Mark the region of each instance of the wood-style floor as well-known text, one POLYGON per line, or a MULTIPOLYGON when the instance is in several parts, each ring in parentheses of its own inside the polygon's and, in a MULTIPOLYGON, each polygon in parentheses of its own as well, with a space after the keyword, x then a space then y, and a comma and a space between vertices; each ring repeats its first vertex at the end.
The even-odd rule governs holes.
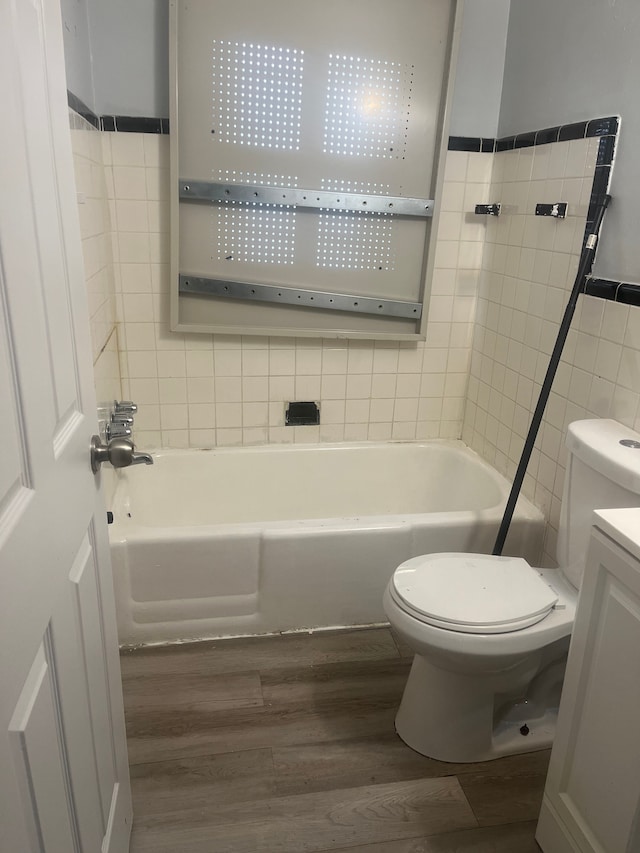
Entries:
POLYGON ((393 721, 410 665, 406 651, 386 629, 356 631, 221 641, 138 650, 122 654, 122 665, 134 807, 133 853, 293 853, 329 851, 368 853, 540 853, 533 835, 549 757, 546 751, 475 765, 448 764, 421 757, 395 736, 393 721))

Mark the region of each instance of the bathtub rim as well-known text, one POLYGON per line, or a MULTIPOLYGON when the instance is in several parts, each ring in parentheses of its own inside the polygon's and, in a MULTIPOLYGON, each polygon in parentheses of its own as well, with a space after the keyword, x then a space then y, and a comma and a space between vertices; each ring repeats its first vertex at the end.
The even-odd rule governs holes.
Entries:
MULTIPOLYGON (((171 459, 203 453, 213 453, 223 455, 263 455, 277 450, 289 453, 313 450, 336 452, 361 449, 387 448, 397 446, 425 447, 436 446, 450 449, 469 458, 472 463, 482 469, 498 489, 500 499, 498 503, 480 510, 469 509, 376 515, 320 516, 304 519, 288 519, 265 521, 246 521, 213 523, 202 525, 147 525, 127 516, 126 506, 128 477, 133 474, 126 469, 114 471, 116 484, 112 491, 111 508, 114 514, 114 521, 109 528, 110 544, 124 543, 133 536, 138 540, 161 540, 174 538, 178 530, 181 537, 205 538, 205 531, 229 534, 235 531, 255 531, 275 535, 279 533, 301 531, 319 527, 333 531, 352 529, 356 525, 359 529, 374 528, 396 528, 411 524, 417 524, 426 517, 440 516, 443 524, 448 516, 458 521, 465 517, 483 521, 494 521, 502 517, 511 486, 508 479, 460 439, 420 439, 416 440, 391 440, 375 442, 354 442, 275 444, 244 446, 181 449, 163 448, 153 453, 154 458, 166 458, 171 459)), ((542 511, 529 499, 521 494, 516 507, 517 519, 537 522, 545 517, 542 511)))

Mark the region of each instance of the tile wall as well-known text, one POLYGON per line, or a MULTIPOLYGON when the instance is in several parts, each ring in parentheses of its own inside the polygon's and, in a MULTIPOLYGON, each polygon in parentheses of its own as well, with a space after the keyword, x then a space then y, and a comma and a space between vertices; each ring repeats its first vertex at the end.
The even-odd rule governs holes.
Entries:
MULTIPOLYGON (((495 154, 490 198, 503 204, 502 215, 488 224, 478 299, 468 395, 462 439, 508 477, 512 479, 576 271, 599 142, 598 138, 561 142, 495 154), (536 202, 568 201, 570 215, 564 221, 532 216, 536 202)), ((640 309, 581 295, 524 485, 524 491, 548 517, 544 561, 553 566, 566 461, 564 437, 569 422, 586 417, 609 417, 640 430, 640 309)))
POLYGON ((423 344, 174 334, 168 329, 169 260, 168 137, 154 134, 103 133, 103 152, 114 232, 115 280, 123 395, 139 403, 135 437, 141 447, 196 447, 268 443, 433 438, 460 438, 465 403, 476 297, 486 221, 468 213, 478 203, 487 201, 492 157, 480 153, 448 152, 427 339, 423 344), (285 402, 291 400, 316 400, 321 406, 321 426, 284 427, 285 402))
POLYGON ((77 113, 70 109, 69 116, 81 236, 90 319, 92 351, 97 398, 99 402, 122 397, 118 359, 112 231, 107 194, 106 178, 102 155, 101 133, 77 113))
MULTIPOLYGON (((426 341, 419 344, 174 334, 168 328, 169 261, 168 136, 159 134, 99 133, 73 113, 72 132, 99 399, 132 398, 139 404, 135 439, 144 447, 202 447, 264 443, 445 438, 461 438, 509 478, 513 477, 560 321, 576 271, 599 142, 597 138, 552 143, 495 153, 448 151, 426 341), (284 427, 285 402, 293 399, 319 401, 322 410, 320 427, 284 427), (568 201, 569 217, 561 221, 532 216, 536 202, 568 201), (502 202, 502 216, 486 218, 471 213, 476 203, 502 202)), ((524 484, 524 492, 548 517, 544 562, 553 565, 566 458, 563 441, 568 422, 583 417, 612 417, 640 431, 640 309, 582 295, 524 484)))

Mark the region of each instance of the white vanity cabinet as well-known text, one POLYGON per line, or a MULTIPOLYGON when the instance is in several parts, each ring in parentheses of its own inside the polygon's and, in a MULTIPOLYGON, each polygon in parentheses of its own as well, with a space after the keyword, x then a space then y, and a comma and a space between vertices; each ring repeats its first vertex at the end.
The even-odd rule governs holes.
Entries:
POLYGON ((536 838, 544 853, 640 853, 640 508, 597 512, 570 650, 555 739, 536 838))

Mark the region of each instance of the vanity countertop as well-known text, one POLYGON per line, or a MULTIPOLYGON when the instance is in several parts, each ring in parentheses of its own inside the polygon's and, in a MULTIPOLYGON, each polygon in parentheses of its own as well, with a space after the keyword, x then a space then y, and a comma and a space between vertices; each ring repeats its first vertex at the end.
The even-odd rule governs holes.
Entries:
POLYGON ((628 551, 640 561, 640 506, 632 508, 623 508, 599 510, 594 513, 594 524, 622 547, 628 551))

